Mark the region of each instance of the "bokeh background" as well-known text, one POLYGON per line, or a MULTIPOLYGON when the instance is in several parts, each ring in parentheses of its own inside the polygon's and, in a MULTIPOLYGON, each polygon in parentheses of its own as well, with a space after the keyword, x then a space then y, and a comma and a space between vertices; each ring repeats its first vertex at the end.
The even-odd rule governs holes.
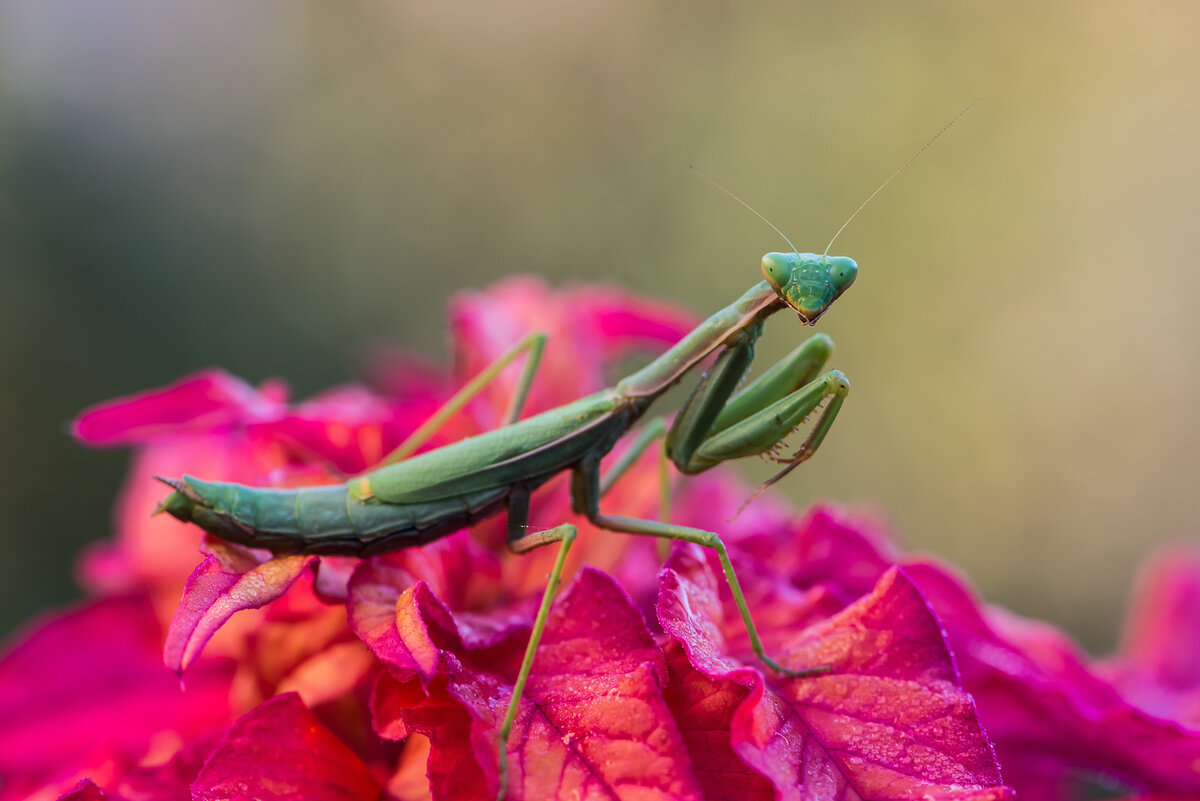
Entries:
MULTIPOLYGON (((0 0, 0 632, 74 596, 70 560, 83 544, 110 535, 109 511, 126 467, 125 453, 84 451, 66 436, 65 423, 84 406, 218 364, 252 381, 278 375, 301 396, 359 376, 372 346, 394 343, 445 360, 444 304, 454 292, 525 270, 559 281, 615 282, 708 313, 757 280, 760 253, 785 247, 769 229, 687 170, 697 163, 773 219, 803 248, 818 250, 874 187, 975 96, 988 97, 865 209, 833 249, 860 261, 860 282, 822 322, 855 389, 819 457, 778 488, 800 504, 830 498, 886 517, 906 547, 937 552, 966 570, 989 599, 1065 626, 1095 653, 1112 647, 1135 566, 1157 543, 1200 535, 1200 312, 1200 47, 1200 6, 1187 2, 850 3, 370 2, 79 0, 0 0)), ((794 319, 771 324, 760 354, 769 363, 799 341, 794 319)))

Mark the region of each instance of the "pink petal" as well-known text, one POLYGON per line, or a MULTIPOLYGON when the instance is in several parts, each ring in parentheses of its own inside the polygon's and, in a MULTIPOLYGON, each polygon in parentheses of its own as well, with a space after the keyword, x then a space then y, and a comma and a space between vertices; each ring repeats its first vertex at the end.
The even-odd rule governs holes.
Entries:
POLYGON ((1124 694, 1144 709, 1158 716, 1200 728, 1200 548, 1180 546, 1159 551, 1142 567, 1125 624, 1123 640, 1119 653, 1103 668, 1124 694))
POLYGON ((664 350, 677 342, 693 329, 699 321, 697 315, 673 304, 644 298, 617 288, 589 285, 581 287, 568 287, 566 305, 573 309, 602 342, 608 352, 608 358, 620 358, 632 348, 660 347, 664 350))
MULTIPOLYGON (((1120 782, 1160 792, 1195 792, 1200 754, 1196 732, 1159 719, 1125 701, 1115 686, 1090 664, 1065 635, 1047 624, 1033 624, 984 606, 956 576, 939 564, 911 559, 903 565, 945 627, 962 676, 963 686, 974 695, 984 727, 995 743, 1008 782, 1026 799, 1056 799, 1076 771, 1098 772, 1120 782)), ((796 585, 826 588, 835 599, 854 595, 896 559, 884 540, 860 524, 850 524, 830 510, 817 509, 799 528, 792 543, 775 539, 771 567, 789 574, 796 585)), ((760 555, 768 554, 770 542, 757 547, 753 540, 738 543, 760 555)))
POLYGON ((198 737, 189 739, 170 760, 162 764, 140 765, 121 778, 109 790, 119 797, 131 801, 192 801, 190 785, 195 779, 204 763, 215 747, 224 731, 224 726, 210 730, 198 737))
POLYGON ((19 796, 58 776, 105 765, 120 771, 146 757, 156 756, 156 744, 187 741, 214 724, 223 724, 230 714, 229 687, 233 665, 227 661, 204 660, 193 667, 186 692, 161 662, 162 627, 146 597, 109 598, 42 622, 0 658, 0 773, 6 790, 19 796))
POLYGON ((264 433, 286 445, 299 460, 325 465, 344 475, 356 474, 374 466, 399 444, 403 436, 415 429, 424 421, 410 403, 394 405, 363 387, 348 385, 327 391, 298 405, 290 412, 264 425, 264 433))
POLYGON ((430 747, 425 773, 431 788, 437 788, 434 797, 442 801, 451 801, 493 798, 496 791, 488 789, 488 778, 481 766, 475 749, 470 710, 446 692, 446 678, 437 679, 424 690, 418 678, 402 683, 389 674, 381 674, 371 700, 375 728, 381 737, 397 740, 410 736, 411 732, 421 732, 431 741, 438 743, 437 748, 430 747))
MULTIPOLYGON (((554 605, 513 730, 509 751, 510 799, 581 798, 600 792, 614 798, 701 798, 683 742, 662 696, 666 668, 641 616, 609 577, 586 568, 554 605)), ((423 686, 415 680, 380 679, 374 702, 376 729, 389 737, 419 731, 431 740, 429 773, 435 797, 442 799, 475 799, 495 793, 497 729, 505 712, 529 629, 473 649, 457 635, 440 604, 418 583, 412 604, 400 614, 417 614, 424 621, 429 642, 439 649, 439 668, 423 686)))
POLYGON ((59 796, 59 801, 104 801, 110 797, 99 787, 89 779, 83 779, 69 792, 59 796))
POLYGON ((198 658, 204 646, 217 630, 237 611, 258 608, 281 596, 316 558, 311 556, 298 555, 263 558, 246 549, 222 543, 213 544, 214 552, 199 565, 188 581, 179 607, 171 623, 164 651, 164 658, 168 667, 180 674, 198 658))
MULTIPOLYGON (((939 624, 913 584, 897 569, 888 570, 872 593, 832 617, 801 630, 794 628, 786 640, 770 635, 770 623, 758 622, 765 640, 775 641, 774 654, 792 668, 830 666, 830 674, 796 679, 771 678, 765 684, 758 666, 742 651, 730 654, 720 630, 730 624, 730 612, 717 602, 719 583, 709 564, 691 547, 678 550, 665 573, 658 615, 666 631, 684 645, 692 664, 709 680, 738 683, 750 693, 732 715, 731 743, 740 757, 770 780, 783 797, 829 798, 860 797, 876 799, 941 798, 1007 798, 992 751, 979 723, 971 697, 961 688, 939 624)), ((809 615, 802 596, 792 599, 801 617, 809 615)))
POLYGON ((280 410, 285 394, 282 385, 273 384, 260 391, 222 370, 210 369, 190 375, 168 386, 121 398, 94 406, 81 413, 73 425, 72 434, 82 442, 97 446, 111 446, 143 443, 187 430, 195 431, 210 430, 272 417, 280 410))
POLYGON ((350 623, 353 629, 383 663, 399 676, 407 678, 409 674, 415 674, 426 680, 432 679, 438 669, 440 650, 430 634, 426 617, 432 616, 443 630, 454 631, 454 624, 449 613, 430 591, 424 582, 416 582, 408 572, 383 560, 375 559, 367 562, 357 571, 351 582, 350 623))
MULTIPOLYGON (((571 401, 605 386, 612 378, 610 369, 637 348, 664 349, 690 330, 696 318, 669 305, 642 300, 621 290, 589 285, 553 291, 539 278, 521 275, 495 284, 484 293, 462 292, 453 299, 450 310, 451 329, 462 380, 473 376, 532 331, 540 331, 549 335, 542 364, 532 388, 527 408, 530 413, 571 401)), ((512 395, 521 367, 515 364, 486 395, 493 414, 480 419, 485 428, 492 426, 512 395)))
POLYGON ((440 649, 460 647, 446 643, 465 640, 472 647, 487 647, 509 636, 520 624, 504 612, 497 599, 500 586, 499 566, 494 556, 481 548, 464 531, 420 548, 406 549, 365 560, 350 579, 348 609, 351 628, 401 680, 414 672, 429 681, 437 669, 440 649), (488 611, 479 616, 469 612, 477 607, 488 611), (451 639, 445 643, 434 639, 440 633, 451 639), (451 609, 455 610, 457 618, 451 617, 451 609))
POLYGON ((1111 683, 1098 674, 1068 637, 1048 624, 1027 621, 998 610, 987 610, 987 615, 961 581, 937 564, 916 562, 907 568, 942 618, 968 688, 974 693, 986 728, 993 739, 1009 780, 1023 796, 1049 796, 1075 771, 1096 772, 1112 780, 1157 793, 1200 794, 1200 731, 1154 716, 1128 703, 1111 683))
POLYGON ((672 640, 667 647, 667 662, 670 676, 664 696, 673 713, 706 799, 710 801, 774 801, 776 794, 770 781, 753 769, 736 754, 731 737, 733 715, 750 694, 750 690, 737 682, 712 680, 693 667, 679 643, 672 640))
POLYGON ((243 708, 249 708, 264 699, 283 692, 298 692, 305 703, 313 708, 355 695, 360 687, 365 690, 379 663, 362 641, 354 635, 347 624, 347 611, 344 604, 328 605, 317 596, 312 582, 301 582, 262 611, 255 627, 243 639, 239 655, 240 668, 237 697, 243 708))
POLYGON ((521 798, 582 798, 602 789, 618 798, 657 796, 678 799, 702 797, 679 731, 661 693, 666 678, 665 663, 641 616, 613 580, 601 572, 585 568, 557 602, 549 618, 510 742, 510 787, 522 789, 521 798))
POLYGON ((277 799, 292 801, 352 801, 356 799, 377 799, 380 790, 363 761, 317 720, 296 694, 288 693, 268 700, 233 724, 205 763, 192 786, 193 798, 199 801, 236 798, 277 799))

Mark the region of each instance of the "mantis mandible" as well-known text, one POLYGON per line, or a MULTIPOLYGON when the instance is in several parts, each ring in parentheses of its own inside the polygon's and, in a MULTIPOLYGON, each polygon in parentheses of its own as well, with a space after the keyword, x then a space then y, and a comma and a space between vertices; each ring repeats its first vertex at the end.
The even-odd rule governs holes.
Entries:
MULTIPOLYGON (((799 252, 770 252, 761 259, 763 279, 643 368, 605 390, 518 422, 546 337, 532 333, 462 389, 376 469, 338 485, 288 489, 262 489, 186 476, 162 480, 174 489, 159 508, 222 539, 271 552, 366 556, 427 543, 507 509, 508 548, 516 554, 554 543, 560 544, 498 737, 498 800, 507 787, 507 743, 576 530, 570 523, 534 533, 527 530, 531 492, 563 471, 570 471, 572 507, 599 529, 692 543, 715 551, 756 656, 773 671, 792 678, 826 672, 822 665, 799 670, 783 667, 765 652, 725 546, 716 532, 664 522, 604 514, 599 505, 606 491, 656 439, 665 435, 665 452, 681 473, 696 474, 731 459, 766 453, 785 465, 759 492, 814 455, 826 437, 851 387, 840 370, 821 372, 832 351, 832 340, 823 333, 813 336, 739 392, 737 386, 749 368, 766 318, 788 308, 811 327, 854 282, 859 268, 851 258, 799 252), (530 353, 502 428, 414 456, 410 455, 450 416, 523 351, 530 353), (625 457, 602 477, 599 463, 646 412, 652 403, 713 354, 717 359, 698 382, 669 428, 661 418, 645 426, 625 457), (819 416, 799 448, 787 457, 775 453, 784 438, 820 409, 819 416)), ((966 107, 878 188, 843 225, 838 234, 871 199, 975 103, 966 107)))

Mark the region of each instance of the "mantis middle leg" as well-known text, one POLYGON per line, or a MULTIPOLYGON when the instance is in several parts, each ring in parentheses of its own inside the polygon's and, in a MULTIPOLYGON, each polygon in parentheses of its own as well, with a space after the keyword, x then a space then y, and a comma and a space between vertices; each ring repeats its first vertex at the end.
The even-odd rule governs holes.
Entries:
POLYGON ((529 389, 538 368, 547 338, 545 333, 535 332, 526 336, 475 376, 448 400, 416 430, 380 462, 379 467, 402 461, 410 456, 442 427, 449 419, 478 394, 523 352, 528 351, 529 356, 503 420, 503 425, 509 425, 517 420, 527 398, 529 389))
MULTIPOLYGON (((667 436, 667 446, 676 465, 684 472, 699 472, 728 459, 766 452, 787 465, 785 472, 811 457, 827 435, 849 389, 849 381, 837 370, 816 376, 832 351, 832 341, 820 334, 806 342, 731 399, 731 394, 753 357, 753 340, 728 347, 688 399, 667 436), (780 442, 829 398, 828 404, 798 451, 786 457, 776 454, 780 442)), ((572 487, 574 504, 594 525, 618 532, 691 542, 713 550, 717 555, 756 656, 771 669, 789 676, 800 677, 827 672, 823 667, 797 670, 784 667, 766 654, 732 564, 719 534, 701 529, 627 517, 605 515, 599 511, 602 484, 597 459, 587 459, 574 471, 572 487)))

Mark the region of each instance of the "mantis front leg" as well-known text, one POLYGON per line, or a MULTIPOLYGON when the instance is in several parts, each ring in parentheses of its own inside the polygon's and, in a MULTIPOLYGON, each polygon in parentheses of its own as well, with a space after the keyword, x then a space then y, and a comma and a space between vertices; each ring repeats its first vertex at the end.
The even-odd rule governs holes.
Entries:
POLYGON ((736 395, 732 393, 753 358, 753 339, 729 346, 692 392, 666 438, 668 454, 681 472, 696 474, 727 460, 762 453, 788 465, 784 473, 814 455, 834 422, 851 384, 838 369, 817 376, 832 352, 833 342, 828 336, 822 334, 812 337, 736 395), (784 438, 805 421, 828 397, 829 402, 801 447, 790 456, 781 456, 778 450, 784 438))
MULTIPOLYGON (((832 341, 825 335, 814 336, 733 397, 734 389, 752 360, 757 331, 749 331, 745 339, 728 347, 694 390, 667 435, 666 445, 673 461, 682 472, 697 473, 728 459, 764 453, 787 465, 782 472, 760 487, 757 494, 815 453, 831 427, 849 389, 849 382, 839 370, 817 376, 832 352, 832 341), (829 402, 801 447, 788 457, 777 454, 779 443, 828 398, 829 402)), ((603 515, 599 510, 601 486, 598 460, 585 460, 573 474, 573 496, 577 512, 585 514, 596 526, 626 533, 686 541, 711 549, 716 553, 756 656, 772 670, 794 677, 813 675, 828 671, 822 667, 800 670, 787 669, 766 654, 724 543, 715 532, 641 519, 603 515)))

